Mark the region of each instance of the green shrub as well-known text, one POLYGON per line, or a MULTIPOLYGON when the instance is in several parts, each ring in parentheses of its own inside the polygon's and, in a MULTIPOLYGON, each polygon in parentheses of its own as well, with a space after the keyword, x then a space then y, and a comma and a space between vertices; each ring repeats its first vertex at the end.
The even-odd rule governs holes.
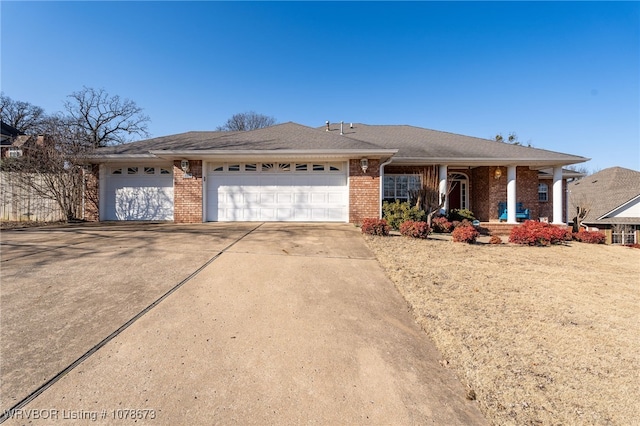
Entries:
POLYGON ((479 236, 479 232, 473 226, 469 225, 462 225, 455 228, 452 233, 452 238, 454 242, 464 242, 470 244, 475 243, 478 236, 479 236))
POLYGON ((465 220, 470 221, 470 222, 476 219, 472 211, 465 209, 453 209, 449 211, 447 216, 449 221, 452 222, 456 221, 457 222, 461 222, 465 220))
POLYGON ((430 233, 430 229, 427 223, 423 221, 410 221, 412 220, 403 222, 400 226, 400 231, 401 235, 409 237, 416 238, 426 239, 430 233))
POLYGON ((383 217, 393 229, 398 230, 401 223, 409 220, 416 221, 422 221, 426 220, 426 214, 416 206, 411 207, 409 202, 401 202, 398 200, 392 203, 386 202, 383 203, 383 217))
POLYGON ((390 228, 386 220, 382 219, 374 218, 365 218, 362 222, 361 229, 362 233, 370 235, 389 236, 390 228))

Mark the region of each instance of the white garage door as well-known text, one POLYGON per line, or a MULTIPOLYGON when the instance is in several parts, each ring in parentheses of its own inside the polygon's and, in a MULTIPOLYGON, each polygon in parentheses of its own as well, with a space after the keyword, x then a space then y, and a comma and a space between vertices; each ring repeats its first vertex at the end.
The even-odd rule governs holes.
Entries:
POLYGON ((105 220, 173 220, 173 184, 172 165, 126 165, 122 166, 110 166, 107 171, 106 184, 105 220))
POLYGON ((344 222, 348 221, 348 195, 346 163, 273 162, 269 163, 214 164, 209 167, 207 182, 207 221, 325 221, 344 222))

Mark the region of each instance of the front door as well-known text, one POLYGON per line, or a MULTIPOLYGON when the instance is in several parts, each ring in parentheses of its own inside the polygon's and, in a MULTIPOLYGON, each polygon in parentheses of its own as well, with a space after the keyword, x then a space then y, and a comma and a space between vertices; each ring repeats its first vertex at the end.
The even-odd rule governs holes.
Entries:
POLYGON ((450 187, 449 196, 449 210, 458 209, 469 209, 468 192, 468 179, 466 175, 459 173, 454 173, 449 176, 450 187))

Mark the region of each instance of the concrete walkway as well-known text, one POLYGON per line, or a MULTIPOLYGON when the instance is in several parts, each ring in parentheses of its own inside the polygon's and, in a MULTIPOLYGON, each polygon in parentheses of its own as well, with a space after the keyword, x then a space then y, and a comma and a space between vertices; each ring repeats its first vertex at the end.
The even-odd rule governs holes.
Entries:
MULTIPOLYGON (((173 285, 183 282, 175 291, 64 374, 13 415, 6 424, 97 423, 112 424, 135 415, 138 424, 430 424, 465 425, 485 423, 474 402, 465 399, 466 391, 450 372, 439 365, 439 354, 416 324, 403 299, 384 274, 352 224, 253 224, 234 225, 212 224, 195 225, 181 235, 177 225, 143 225, 139 230, 114 227, 127 234, 121 241, 135 242, 135 234, 156 244, 155 256, 136 259, 142 274, 131 269, 137 280, 169 277, 173 285), (154 232, 164 232, 163 238, 152 238, 154 232)), ((3 296, 6 269, 18 281, 17 260, 4 262, 13 252, 4 245, 17 231, 3 234, 3 296)), ((126 282, 133 281, 118 270, 119 253, 105 254, 96 256, 126 282)), ((10 388, 21 400, 34 390, 34 380, 20 392, 20 383, 10 388)), ((47 345, 40 345, 28 361, 34 363, 47 358, 47 345)), ((110 333, 100 327, 91 327, 94 345, 110 333)), ((115 240, 100 236, 104 228, 94 227, 93 245, 115 240)), ((60 352, 68 366, 86 347, 77 347, 71 355, 60 352)), ((65 367, 55 363, 53 367, 41 370, 51 379, 65 367)), ((79 281, 80 264, 67 275, 67 281, 79 281)), ((155 297, 168 290, 163 283, 149 290, 155 297)), ((106 320, 112 332, 127 321, 118 313, 118 325, 106 320)), ((2 328, 14 326, 17 316, 3 318, 2 328)), ((31 248, 30 258, 38 259, 37 249, 31 248)), ((30 248, 23 244, 23 252, 29 254, 30 248)), ((16 375, 3 376, 19 382, 16 375)), ((39 231, 23 231, 25 236, 39 231)))

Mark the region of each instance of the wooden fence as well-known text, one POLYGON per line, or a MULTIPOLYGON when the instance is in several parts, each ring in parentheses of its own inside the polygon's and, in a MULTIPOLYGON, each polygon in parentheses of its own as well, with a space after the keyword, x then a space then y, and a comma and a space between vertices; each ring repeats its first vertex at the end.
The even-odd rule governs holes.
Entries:
MULTIPOLYGON (((66 219, 65 215, 58 205, 55 200, 43 198, 37 195, 31 188, 25 187, 19 183, 18 176, 11 172, 2 171, 0 174, 0 197, 1 203, 0 210, 0 220, 7 221, 38 221, 49 222, 62 220, 66 219)), ((32 179, 39 179, 35 175, 32 179)))

